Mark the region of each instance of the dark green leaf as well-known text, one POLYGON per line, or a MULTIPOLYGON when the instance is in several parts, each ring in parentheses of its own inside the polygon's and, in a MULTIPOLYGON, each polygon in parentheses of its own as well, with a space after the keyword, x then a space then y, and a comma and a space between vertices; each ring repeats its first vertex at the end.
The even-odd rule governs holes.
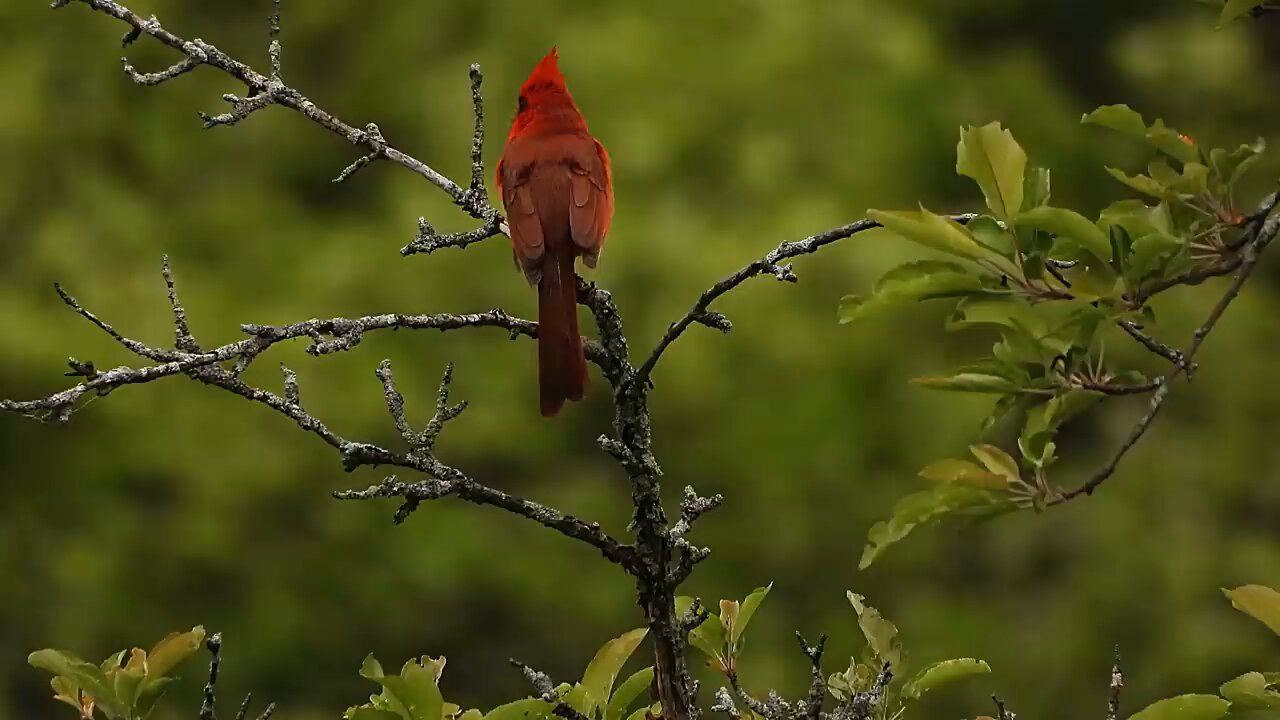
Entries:
POLYGON ((1160 184, 1152 178, 1144 175, 1130 176, 1117 168, 1107 167, 1106 171, 1123 184, 1141 193, 1162 199, 1167 198, 1172 194, 1170 190, 1160 184))
POLYGON ((1021 211, 1026 211, 1047 204, 1051 195, 1050 170, 1042 167, 1032 167, 1027 172, 1024 187, 1024 196, 1021 211))

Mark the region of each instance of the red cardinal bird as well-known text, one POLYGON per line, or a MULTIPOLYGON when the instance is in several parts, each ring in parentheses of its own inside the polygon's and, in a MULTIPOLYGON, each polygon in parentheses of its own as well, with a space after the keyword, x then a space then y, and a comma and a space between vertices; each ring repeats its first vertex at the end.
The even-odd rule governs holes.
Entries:
POLYGON ((589 133, 585 119, 574 102, 557 65, 558 53, 554 47, 537 65, 521 88, 517 111, 496 174, 512 240, 514 260, 531 284, 538 285, 538 359, 541 415, 556 416, 566 400, 581 400, 586 393, 587 373, 577 316, 575 258, 582 256, 587 267, 596 267, 613 215, 613 199, 609 156, 602 144, 589 133))

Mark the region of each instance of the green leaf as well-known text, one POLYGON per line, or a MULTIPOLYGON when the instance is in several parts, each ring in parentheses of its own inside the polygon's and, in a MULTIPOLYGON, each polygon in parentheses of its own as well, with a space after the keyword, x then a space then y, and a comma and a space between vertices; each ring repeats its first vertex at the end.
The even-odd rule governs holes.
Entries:
POLYGON ((864 597, 851 591, 847 591, 847 597, 858 617, 859 626, 869 647, 873 653, 879 664, 890 663, 893 668, 898 668, 902 658, 902 647, 897 638, 898 630, 894 624, 883 617, 877 609, 866 604, 864 597))
POLYGON ((605 715, 605 720, 620 720, 638 696, 651 686, 655 671, 651 666, 638 671, 625 680, 613 693, 609 700, 605 715))
POLYGON ((921 477, 935 482, 946 483, 952 483, 974 487, 998 490, 1006 489, 1007 483, 1005 476, 984 469, 969 461, 954 459, 945 459, 925 467, 918 473, 921 477))
POLYGON ((1017 390, 1017 386, 1007 378, 994 375, 967 372, 963 372, 950 376, 912 378, 911 383, 930 389, 958 392, 967 392, 1005 394, 1017 390))
POLYGON ((904 684, 902 694, 908 698, 918 698, 930 690, 955 681, 992 672, 989 666, 985 661, 972 658, 963 658, 936 662, 924 668, 904 684))
POLYGON ((147 658, 146 653, 136 647, 132 652, 126 667, 116 667, 107 673, 115 696, 123 706, 129 710, 128 716, 132 716, 146 674, 147 658))
POLYGON ((1188 694, 1161 700, 1130 716, 1129 720, 1217 720, 1227 714, 1230 706, 1229 702, 1213 695, 1188 694))
POLYGON ((1027 172, 1024 184, 1024 194, 1022 206, 1019 210, 1024 212, 1047 204, 1051 195, 1050 170, 1042 167, 1032 167, 1027 172))
POLYGON ((201 626, 196 626, 190 631, 183 633, 171 633, 156 644, 146 656, 147 662, 146 676, 150 679, 166 676, 168 672, 200 649, 205 639, 205 629, 201 626))
POLYGON ((878 522, 870 528, 858 569, 866 569, 890 546, 906 537, 916 528, 936 522, 948 514, 975 511, 996 513, 1012 509, 1009 498, 984 490, 956 484, 940 484, 932 489, 907 495, 896 503, 892 517, 887 521, 878 522))
POLYGON ((98 666, 84 661, 69 652, 50 649, 43 649, 30 654, 28 658, 29 664, 36 668, 48 671, 56 675, 66 677, 92 698, 97 706, 110 719, 126 716, 128 707, 119 701, 103 670, 98 666))
POLYGON ((431 658, 424 657, 416 660, 410 659, 402 668, 400 678, 383 678, 384 685, 393 692, 397 694, 408 710, 413 720, 441 720, 443 713, 443 700, 438 685, 439 674, 437 669, 430 664, 431 658), (398 690, 388 682, 398 679, 402 680, 402 689, 398 690))
POLYGON ((979 215, 968 222, 965 226, 969 233, 978 243, 995 253, 1006 258, 1012 259, 1014 255, 1014 244, 1010 234, 999 220, 989 215, 979 215))
POLYGON ((1184 163, 1198 162, 1201 158, 1199 148, 1191 138, 1165 125, 1162 119, 1157 118, 1147 132, 1147 141, 1158 150, 1184 163))
POLYGON ((1144 175, 1130 176, 1118 169, 1106 166, 1106 171, 1116 179, 1127 186, 1141 193, 1162 199, 1169 197, 1171 193, 1169 190, 1152 178, 1144 175))
POLYGON ((1280 636, 1280 592, 1268 587, 1260 585, 1245 585, 1231 590, 1223 589, 1224 594, 1231 600, 1233 607, 1242 611, 1263 623, 1275 633, 1280 636))
POLYGON ((370 705, 349 708, 344 714, 345 720, 402 720, 401 716, 395 712, 388 710, 376 708, 370 705))
POLYGON ((649 706, 641 707, 628 716, 628 720, 645 720, 650 716, 657 718, 663 717, 661 705, 658 701, 649 706))
POLYGON ((732 628, 729 639, 730 644, 736 649, 740 649, 740 642, 748 625, 759 606, 767 596, 772 587, 772 582, 769 585, 757 588, 748 595, 743 601, 735 623, 732 628))
POLYGON ((597 707, 601 707, 608 703, 616 677, 627 660, 647 635, 647 628, 640 628, 628 632, 607 642, 596 654, 586 668, 581 683, 589 698, 588 706, 583 714, 591 715, 597 707))
POLYGON ((1000 448, 989 444, 981 444, 969 447, 972 453, 988 470, 1001 476, 1010 484, 1015 484, 1021 480, 1021 474, 1017 461, 1000 448))
POLYGON ((81 713, 82 707, 79 700, 80 690, 79 686, 71 679, 65 676, 56 675, 50 680, 50 685, 54 692, 54 699, 70 706, 75 709, 77 713, 81 713))
MULTIPOLYGON (((689 635, 689 643, 715 661, 722 661, 726 642, 724 628, 717 617, 709 617, 702 624, 692 630, 689 635)), ((693 598, 686 596, 676 597, 676 611, 679 616, 685 615, 692 606, 693 598)))
POLYGON ((1025 174, 1027 156, 1008 130, 1003 130, 997 121, 984 126, 961 128, 957 150, 957 173, 974 179, 982 190, 988 207, 999 218, 1008 220, 1018 212, 1023 205, 1025 174))
POLYGON ((1271 684, 1263 673, 1257 672, 1248 672, 1220 686, 1220 694, 1235 705, 1242 708, 1280 710, 1280 693, 1270 688, 1271 684))
POLYGON ((1061 239, 1067 239, 1104 262, 1109 262, 1112 256, 1109 238, 1096 224, 1074 211, 1046 206, 1042 206, 1020 214, 1016 220, 1017 224, 1032 227, 1049 232, 1061 239))
POLYGON ((150 715, 159 699, 165 694, 169 685, 177 679, 173 677, 158 677, 144 680, 138 693, 134 708, 134 717, 138 720, 144 720, 150 715))
POLYGON ((1220 29, 1235 20, 1246 16, 1254 9, 1262 5, 1265 0, 1226 0, 1217 23, 1217 28, 1220 29))
POLYGON ((1131 282, 1136 284, 1153 275, 1158 275, 1167 263, 1183 251, 1184 245, 1180 239, 1163 232, 1152 232, 1133 240, 1131 253, 1127 266, 1126 275, 1131 282))
POLYGON ((1265 149, 1266 145, 1265 140, 1260 137, 1252 144, 1242 144, 1235 150, 1229 152, 1222 148, 1213 149, 1210 153, 1210 164, 1213 171, 1222 182, 1229 186, 1234 184, 1257 160, 1265 149))
MULTIPOLYGON (((541 720, 552 716, 553 705, 539 698, 525 698, 496 707, 484 715, 484 720, 541 720)), ((369 720, 389 720, 391 719, 372 718, 369 720)))
POLYGON ((1093 124, 1115 130, 1136 139, 1145 140, 1147 133, 1147 126, 1141 115, 1124 104, 1102 106, 1082 116, 1081 123, 1093 124))
POLYGON ((983 290, 983 280, 974 273, 955 263, 925 260, 906 264, 888 271, 877 283, 872 296, 865 299, 852 295, 843 297, 840 307, 839 320, 842 325, 860 320, 893 305, 943 297, 951 297, 983 290))
POLYGON ((1104 394, 1096 391, 1079 389, 1073 389, 1059 393, 1043 404, 1031 410, 1019 440, 1020 447, 1026 456, 1037 458, 1044 458, 1046 445, 1063 423, 1091 407, 1103 398, 1104 394))
POLYGON ((931 212, 921 207, 919 211, 895 211, 867 210, 867 216, 898 235, 926 247, 968 259, 995 258, 1008 262, 1003 257, 977 242, 965 227, 948 218, 931 212))

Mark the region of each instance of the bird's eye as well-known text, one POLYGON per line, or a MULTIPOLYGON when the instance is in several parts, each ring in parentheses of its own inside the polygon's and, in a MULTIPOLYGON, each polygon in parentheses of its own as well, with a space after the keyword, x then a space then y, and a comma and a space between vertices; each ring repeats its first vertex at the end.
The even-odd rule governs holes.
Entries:
POLYGON ((521 113, 525 112, 528 108, 528 102, 525 96, 523 94, 518 97, 518 112, 521 113))

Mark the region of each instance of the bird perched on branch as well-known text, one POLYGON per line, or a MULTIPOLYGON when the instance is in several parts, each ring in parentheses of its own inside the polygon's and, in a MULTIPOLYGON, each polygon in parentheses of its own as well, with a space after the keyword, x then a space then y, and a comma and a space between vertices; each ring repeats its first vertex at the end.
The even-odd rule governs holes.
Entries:
POLYGON ((589 133, 585 119, 572 99, 557 63, 559 54, 554 47, 537 65, 520 89, 517 111, 495 174, 510 230, 515 262, 530 283, 538 286, 538 366, 541 414, 546 417, 556 416, 566 400, 582 400, 588 383, 577 312, 575 261, 580 255, 588 267, 596 267, 614 213, 609 157, 603 145, 589 133))

